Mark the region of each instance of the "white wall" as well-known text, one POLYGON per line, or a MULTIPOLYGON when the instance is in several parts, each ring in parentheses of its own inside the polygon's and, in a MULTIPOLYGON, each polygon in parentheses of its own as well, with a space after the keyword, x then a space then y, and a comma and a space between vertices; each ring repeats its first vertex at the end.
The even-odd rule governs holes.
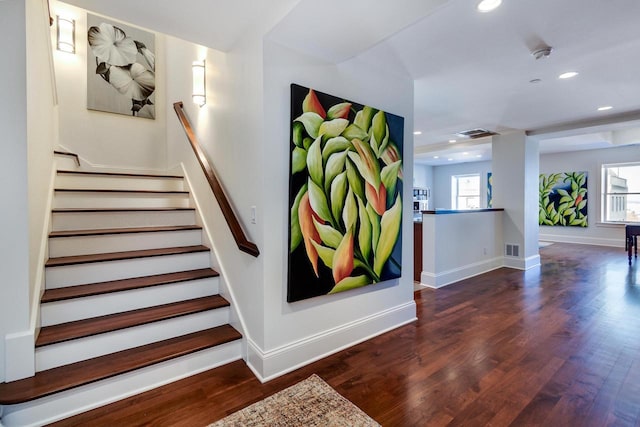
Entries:
POLYGON ((462 213, 450 214, 423 214, 423 270, 421 274, 421 283, 434 288, 438 288, 503 266, 504 262, 503 253, 503 235, 502 231, 503 211, 474 211, 462 213))
POLYGON ((33 343, 37 320, 40 296, 44 289, 44 264, 48 258, 47 243, 52 193, 53 171, 53 151, 57 144, 57 111, 51 47, 51 34, 53 30, 49 25, 49 18, 46 0, 30 0, 26 2, 27 22, 27 70, 39 70, 39 73, 27 72, 27 112, 29 227, 29 270, 30 326, 16 337, 16 350, 12 351, 14 359, 11 367, 13 378, 32 375, 34 370, 33 363, 34 358, 33 343))
MULTIPOLYGON (((249 107, 262 108, 254 99, 262 97, 251 94, 251 85, 243 86, 236 80, 244 67, 247 72, 252 72, 252 67, 246 66, 241 55, 224 53, 193 44, 170 36, 166 36, 167 68, 167 132, 168 160, 171 167, 183 165, 189 179, 199 212, 211 235, 211 241, 215 254, 214 265, 222 274, 221 294, 232 299, 235 312, 231 323, 239 329, 242 318, 245 338, 261 342, 263 335, 263 314, 262 257, 255 258, 239 251, 175 113, 172 103, 182 101, 200 144, 220 179, 247 235, 261 250, 261 221, 252 225, 249 218, 250 206, 259 205, 260 189, 258 174, 260 170, 259 156, 251 151, 260 151, 256 119, 260 113, 255 111, 250 115, 249 107), (207 103, 201 108, 191 101, 192 79, 192 62, 206 59, 207 86, 207 103)), ((261 81, 261 76, 247 77, 246 82, 261 81)), ((261 56, 254 60, 260 62, 261 56)))
POLYGON ((328 63, 297 53, 267 40, 264 53, 264 115, 265 119, 262 146, 263 161, 265 166, 262 184, 263 200, 263 223, 269 238, 264 240, 264 280, 265 339, 263 348, 254 349, 263 362, 263 376, 271 377, 393 327, 412 320, 415 316, 412 277, 412 185, 404 185, 403 248, 403 275, 401 279, 333 295, 319 297, 291 303, 286 303, 288 238, 288 187, 289 165, 290 84, 295 83, 381 109, 404 117, 404 181, 412 184, 413 148, 413 80, 384 73, 383 67, 369 67, 356 58, 338 65, 328 63))
MULTIPOLYGON (((485 161, 479 162, 472 162, 449 165, 437 166, 433 167, 433 180, 432 197, 433 203, 430 203, 430 208, 439 209, 452 209, 451 190, 451 177, 455 175, 476 174, 480 174, 480 206, 484 208, 487 206, 487 173, 491 171, 492 167, 491 162, 485 161)), ((493 206, 497 208, 502 206, 493 206)))
POLYGON ((87 110, 87 36, 86 11, 61 2, 52 3, 53 12, 76 19, 76 55, 54 51, 55 66, 58 84, 59 106, 59 141, 61 145, 78 154, 93 165, 100 166, 146 170, 163 170, 167 167, 166 138, 166 111, 163 107, 166 103, 164 66, 166 57, 163 36, 156 33, 155 43, 156 49, 156 90, 155 94, 156 112, 155 120, 97 111, 87 110))
POLYGON ((432 189, 432 198, 433 196, 433 167, 429 165, 426 165, 414 163, 413 168, 414 172, 413 183, 413 187, 430 188, 432 189))
POLYGON ((34 369, 33 345, 35 322, 30 316, 37 312, 31 309, 31 301, 37 302, 42 281, 43 258, 46 252, 44 244, 48 216, 46 207, 49 197, 52 166, 52 147, 55 142, 55 108, 49 58, 49 29, 45 6, 41 0, 16 1, 0 1, 1 52, 10 60, 0 72, 0 91, 3 95, 0 112, 3 134, 3 154, 0 169, 1 182, 5 183, 3 198, 6 202, 0 212, 0 221, 6 226, 0 244, 0 269, 4 281, 0 289, 0 381, 18 379, 32 374, 34 369))
POLYGON ((512 268, 527 269, 539 265, 538 242, 538 187, 537 182, 539 171, 539 159, 538 142, 529 140, 523 131, 510 133, 492 137, 492 164, 493 202, 494 207, 506 209, 503 216, 503 229, 504 243, 519 246, 518 257, 505 257, 505 265, 512 268))
POLYGON ((6 380, 5 363, 5 334, 26 330, 29 324, 29 241, 28 218, 25 214, 28 210, 27 130, 26 33, 26 25, 25 2, 21 0, 0 0, 0 50, 6 58, 10 58, 11 66, 0 67, 0 91, 2 98, 0 105, 0 122, 2 130, 3 154, 0 159, 0 182, 12 184, 4 186, 3 206, 0 210, 0 222, 4 225, 3 236, 0 240, 0 271, 2 271, 2 286, 0 286, 0 381, 6 380))
POLYGON ((624 247, 624 225, 606 225, 600 223, 601 192, 601 164, 613 163, 636 162, 640 161, 640 148, 636 146, 623 146, 612 148, 562 153, 546 154, 540 157, 540 172, 545 174, 561 172, 588 171, 588 179, 587 183, 588 189, 588 227, 584 228, 580 227, 540 226, 540 240, 624 247))

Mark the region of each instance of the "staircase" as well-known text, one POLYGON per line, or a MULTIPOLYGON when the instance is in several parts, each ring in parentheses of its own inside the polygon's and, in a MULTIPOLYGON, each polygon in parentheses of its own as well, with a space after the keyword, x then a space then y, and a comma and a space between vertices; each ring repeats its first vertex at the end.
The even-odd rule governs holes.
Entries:
POLYGON ((41 329, 35 344, 36 376, 0 385, 1 425, 39 425, 58 420, 147 390, 241 358, 241 334, 229 325, 230 303, 218 294, 219 274, 211 268, 210 249, 203 245, 203 234, 182 177, 174 175, 156 175, 59 170, 56 177, 48 260, 46 264, 46 289, 41 300, 41 329))

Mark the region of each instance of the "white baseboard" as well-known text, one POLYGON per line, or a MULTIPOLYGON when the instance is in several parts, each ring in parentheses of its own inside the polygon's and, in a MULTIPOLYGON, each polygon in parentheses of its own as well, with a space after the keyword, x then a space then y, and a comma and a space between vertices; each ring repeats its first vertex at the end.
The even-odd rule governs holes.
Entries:
POLYGON ((504 267, 522 270, 527 270, 536 267, 540 265, 540 258, 539 254, 526 258, 520 258, 504 257, 504 267))
POLYGON ((474 263, 438 273, 434 273, 423 271, 421 274, 421 283, 430 288, 436 289, 465 279, 494 270, 503 266, 504 266, 504 257, 497 257, 488 260, 474 263))
POLYGON ((264 351, 256 344, 248 338, 247 364, 261 382, 266 382, 342 350, 409 323, 417 320, 415 302, 411 301, 404 304, 391 308, 320 333, 272 350, 264 351))
POLYGON ((573 236, 546 234, 541 233, 539 236, 539 240, 559 243, 567 243, 589 245, 603 246, 624 248, 624 233, 622 233, 622 238, 599 238, 595 237, 573 236))

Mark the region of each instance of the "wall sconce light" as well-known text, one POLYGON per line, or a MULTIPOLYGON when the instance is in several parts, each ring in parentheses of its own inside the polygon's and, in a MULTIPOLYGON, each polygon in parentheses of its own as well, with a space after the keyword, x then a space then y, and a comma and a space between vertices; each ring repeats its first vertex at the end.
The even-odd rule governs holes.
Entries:
POLYGON ((57 40, 57 50, 70 53, 75 53, 75 20, 62 17, 56 14, 57 40))
POLYGON ((206 104, 206 78, 205 80, 206 73, 205 60, 200 61, 194 61, 192 65, 193 81, 193 89, 192 94, 193 102, 201 107, 206 104))

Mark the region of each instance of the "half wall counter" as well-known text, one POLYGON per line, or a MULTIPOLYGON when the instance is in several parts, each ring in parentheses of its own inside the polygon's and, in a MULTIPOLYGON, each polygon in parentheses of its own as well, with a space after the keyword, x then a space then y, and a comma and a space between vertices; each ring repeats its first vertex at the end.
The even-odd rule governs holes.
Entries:
POLYGON ((432 288, 438 288, 503 266, 503 249, 504 245, 502 227, 504 209, 478 209, 474 210, 434 210, 422 211, 422 271, 420 275, 420 283, 432 288))

